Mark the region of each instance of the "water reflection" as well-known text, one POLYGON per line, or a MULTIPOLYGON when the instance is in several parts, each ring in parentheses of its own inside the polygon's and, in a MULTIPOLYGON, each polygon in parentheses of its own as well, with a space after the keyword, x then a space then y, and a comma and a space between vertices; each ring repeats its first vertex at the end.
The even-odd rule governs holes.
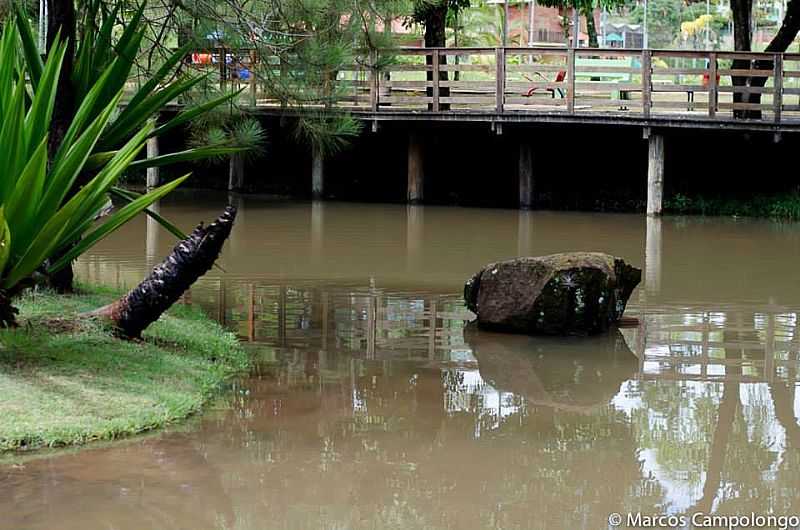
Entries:
MULTIPOLYGON (((609 512, 676 513, 797 513, 800 496, 800 404, 796 393, 800 343, 796 283, 784 281, 797 257, 797 227, 723 220, 661 219, 488 211, 467 215, 422 207, 386 207, 377 215, 372 209, 319 203, 305 207, 275 207, 242 199, 243 210, 223 264, 227 274, 215 270, 185 296, 238 334, 259 362, 255 372, 238 380, 214 410, 183 429, 113 446, 0 467, 0 529, 95 528, 464 529, 605 529, 609 512), (627 312, 639 325, 589 340, 540 338, 491 334, 471 328, 459 294, 462 279, 485 262, 525 254, 541 254, 573 248, 607 250, 645 264, 645 284, 635 293, 627 312), (269 239, 279 229, 280 245, 269 239)), ((119 285, 132 285, 142 274, 143 256, 124 258, 124 240, 79 261, 78 272, 85 279, 119 285)), ((171 215, 197 217, 191 206, 163 206, 171 215)), ((161 236, 159 255, 169 240, 161 236)))

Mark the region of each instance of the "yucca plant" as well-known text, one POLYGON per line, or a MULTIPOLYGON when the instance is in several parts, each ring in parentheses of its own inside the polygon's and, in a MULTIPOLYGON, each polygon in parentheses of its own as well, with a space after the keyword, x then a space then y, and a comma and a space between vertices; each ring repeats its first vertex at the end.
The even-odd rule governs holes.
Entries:
POLYGON ((48 259, 61 252, 59 259, 50 262, 45 273, 58 270, 183 182, 185 176, 135 199, 97 224, 96 219, 107 203, 109 191, 138 155, 155 128, 153 122, 147 122, 118 148, 93 163, 91 176, 77 192, 68 196, 79 175, 86 175, 90 158, 105 134, 112 129, 111 120, 122 95, 122 90, 114 90, 120 60, 114 60, 89 84, 73 120, 55 154, 48 162, 48 125, 51 120, 66 44, 57 40, 36 74, 18 50, 25 37, 18 24, 9 20, 0 38, 0 207, 0 326, 14 326, 16 312, 10 303, 13 296, 36 279, 36 274, 48 259))
MULTIPOLYGON (((79 105, 86 123, 95 120, 119 94, 125 92, 147 28, 143 22, 144 2, 137 8, 119 36, 114 37, 121 3, 109 11, 103 10, 101 0, 90 0, 81 4, 82 10, 72 70, 68 75, 75 97, 77 111, 79 105), (108 73, 103 89, 87 104, 87 99, 97 79, 108 73)), ((179 64, 192 47, 188 44, 169 55, 157 71, 153 72, 147 82, 135 88, 116 117, 108 123, 95 144, 81 174, 72 183, 61 200, 69 199, 85 183, 86 178, 116 155, 118 151, 170 102, 185 96, 203 80, 203 76, 178 75, 179 64)), ((128 168, 135 169, 166 165, 233 154, 246 149, 228 144, 200 146, 151 158, 145 158, 131 162, 128 168)), ((41 83, 44 67, 28 18, 22 11, 18 11, 16 19, 30 82, 34 89, 41 83)), ((165 123, 149 129, 147 138, 162 135, 195 119, 236 97, 239 91, 208 98, 202 104, 187 108, 165 123)), ((70 290, 72 281, 71 264, 67 262, 58 278, 51 278, 51 284, 61 290, 70 290)), ((112 185, 108 192, 119 202, 129 203, 141 195, 112 185)), ((146 212, 179 239, 187 237, 175 225, 150 210, 146 212)))

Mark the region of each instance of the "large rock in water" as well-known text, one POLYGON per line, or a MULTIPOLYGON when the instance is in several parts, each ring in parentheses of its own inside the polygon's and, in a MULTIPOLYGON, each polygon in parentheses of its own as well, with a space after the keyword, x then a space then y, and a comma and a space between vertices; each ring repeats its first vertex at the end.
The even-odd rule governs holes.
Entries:
POLYGON ((631 293, 641 280, 641 270, 627 264, 621 259, 604 253, 576 252, 517 259, 490 264, 466 282, 464 294, 467 307, 477 315, 478 325, 485 329, 532 334, 561 335, 586 335, 604 332, 621 318, 631 293))

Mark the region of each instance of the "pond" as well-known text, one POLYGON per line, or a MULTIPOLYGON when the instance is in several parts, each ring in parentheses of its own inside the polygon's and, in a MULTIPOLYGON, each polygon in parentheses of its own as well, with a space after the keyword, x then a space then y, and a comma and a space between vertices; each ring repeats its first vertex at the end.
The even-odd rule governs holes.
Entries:
MULTIPOLYGON (((221 262, 185 296, 236 332, 258 361, 252 373, 235 381, 206 413, 176 428, 132 439, 0 465, 0 529, 445 529, 607 529, 609 514, 800 513, 800 432, 796 386, 800 341, 799 224, 727 218, 649 218, 645 216, 333 203, 285 203, 250 197, 233 197, 241 212, 221 262), (613 253, 644 269, 643 282, 633 294, 627 314, 639 318, 639 325, 591 339, 549 339, 484 333, 464 324, 471 317, 460 301, 464 279, 492 260, 572 250, 593 250, 613 253)), ((130 224, 78 262, 80 278, 115 285, 134 285, 175 243, 169 235, 143 219, 130 224)), ((161 202, 160 211, 186 229, 219 213, 227 197, 192 193, 161 202)))

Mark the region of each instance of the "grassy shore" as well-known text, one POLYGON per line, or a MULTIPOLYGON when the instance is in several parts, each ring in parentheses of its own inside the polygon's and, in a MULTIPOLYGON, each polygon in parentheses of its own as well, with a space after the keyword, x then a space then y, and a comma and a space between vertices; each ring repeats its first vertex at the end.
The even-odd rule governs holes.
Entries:
POLYGON ((248 367, 247 355, 234 336, 206 317, 198 308, 177 305, 145 332, 143 342, 118 340, 100 322, 76 318, 80 312, 96 308, 114 299, 119 294, 109 290, 91 288, 81 295, 61 296, 48 293, 33 293, 17 301, 20 309, 20 329, 0 330, 0 451, 82 444, 93 440, 112 439, 164 426, 197 412, 229 376, 248 367))
POLYGON ((664 208, 666 213, 753 217, 761 217, 792 221, 800 220, 800 193, 784 193, 771 195, 755 195, 746 199, 719 198, 698 196, 694 197, 679 194, 665 200, 664 208))

